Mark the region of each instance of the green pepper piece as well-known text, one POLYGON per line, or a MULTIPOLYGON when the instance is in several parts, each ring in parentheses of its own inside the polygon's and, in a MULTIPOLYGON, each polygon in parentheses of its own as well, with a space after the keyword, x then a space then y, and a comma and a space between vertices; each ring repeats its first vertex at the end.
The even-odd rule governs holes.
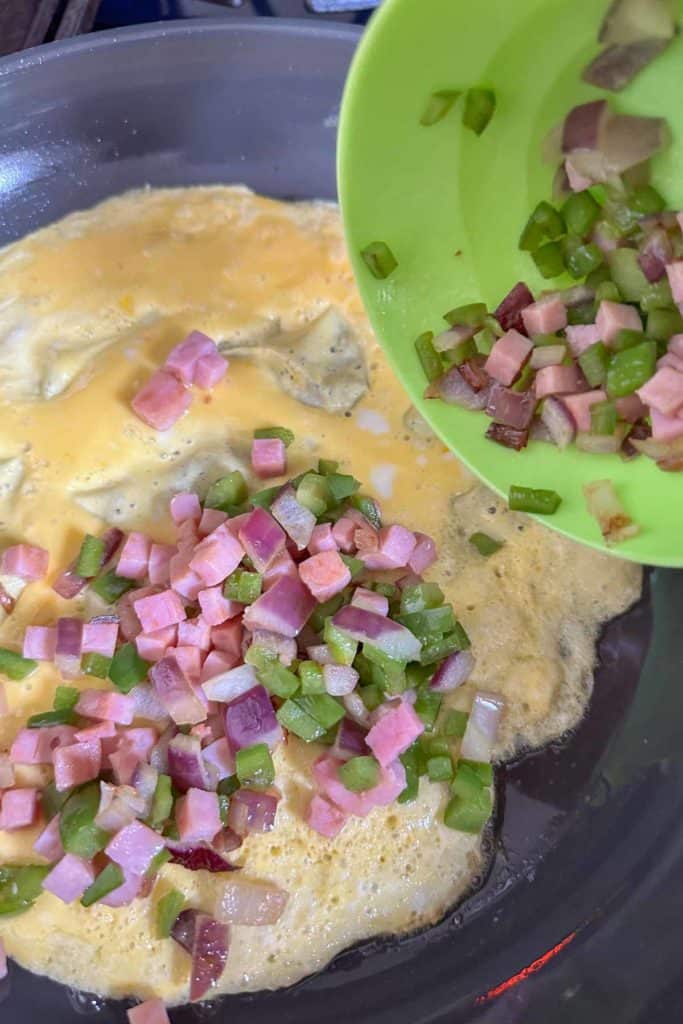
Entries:
POLYGON ((657 190, 651 185, 644 185, 635 187, 628 196, 628 204, 631 210, 635 211, 640 216, 648 216, 662 212, 666 206, 665 200, 657 190))
POLYGON ((614 354, 609 365, 606 383, 608 395, 612 398, 622 397, 631 394, 644 385, 655 372, 657 356, 657 347, 654 341, 646 341, 634 347, 614 354))
POLYGON ((45 818, 48 822, 59 812, 66 801, 74 791, 74 787, 61 791, 57 790, 54 781, 50 781, 44 788, 41 795, 41 799, 42 807, 45 818))
POLYGON ((374 711, 384 702, 384 695, 380 686, 375 683, 370 683, 360 687, 358 691, 365 706, 368 711, 374 711))
POLYGON ((586 243, 576 236, 568 235, 564 242, 564 259, 566 267, 571 276, 577 279, 584 277, 603 263, 604 255, 595 243, 586 243))
POLYGON ((134 643, 128 642, 117 649, 111 661, 109 677, 120 692, 126 694, 146 678, 150 664, 139 656, 134 643))
POLYGON ((20 913, 30 908, 42 891, 42 882, 51 869, 47 866, 31 865, 8 865, 0 866, 0 917, 7 916, 20 913))
POLYGON ((359 559, 343 553, 340 553, 340 557, 351 573, 351 580, 354 581, 362 574, 365 568, 364 563, 359 559))
POLYGON ((540 274, 546 279, 554 278, 563 274, 565 270, 565 265, 562 247, 558 242, 552 241, 541 246, 532 253, 532 257, 540 274))
POLYGON ((204 508, 213 508, 227 511, 228 507, 240 505, 247 501, 248 495, 247 485, 243 474, 238 470, 234 470, 216 481, 210 487, 204 501, 204 508))
POLYGON ((434 332, 428 331, 420 335, 415 342, 415 349, 422 368, 429 382, 436 380, 443 374, 443 366, 440 357, 433 346, 434 332))
POLYGON ((334 460, 318 459, 318 474, 325 476, 338 472, 339 468, 339 462, 334 460))
POLYGON ((379 508, 374 499, 366 495, 354 494, 350 500, 350 504, 359 511, 366 517, 373 527, 380 530, 382 523, 379 508))
POLYGON ((111 569, 95 579, 90 585, 92 590, 101 597, 104 602, 108 604, 113 604, 117 602, 121 596, 136 586, 134 581, 117 575, 113 569, 111 569))
POLYGON ((427 774, 431 781, 435 782, 446 781, 450 781, 453 777, 454 768, 452 758, 448 755, 440 755, 429 758, 427 762, 427 774))
POLYGON ((498 337, 491 328, 485 327, 484 329, 476 333, 474 339, 478 354, 489 355, 498 337))
POLYGON ((490 762, 477 761, 469 759, 461 759, 458 763, 458 769, 465 768, 469 771, 475 773, 483 786, 490 786, 493 782, 493 767, 490 762))
POLYGON ((373 666, 372 678, 384 692, 393 696, 403 693, 407 688, 407 681, 405 671, 405 663, 396 661, 374 646, 366 642, 363 646, 363 655, 373 666))
POLYGON ((314 610, 309 620, 310 627, 317 633, 323 632, 326 620, 333 616, 344 604, 344 597, 341 592, 324 603, 317 606, 314 610))
POLYGON ((469 717, 468 713, 463 711, 453 709, 448 712, 444 724, 443 729, 445 736, 461 738, 464 735, 469 717))
MULTIPOLYGON (((298 676, 283 665, 276 657, 256 665, 258 678, 270 693, 282 699, 290 698, 298 691, 300 683, 298 676)), ((255 648, 251 647, 248 653, 252 652, 255 648)))
POLYGON ((226 580, 223 589, 223 594, 226 599, 245 604, 251 604, 260 596, 262 589, 262 576, 258 573, 237 568, 226 580))
POLYGON ((323 515, 334 502, 330 490, 327 477, 310 472, 305 474, 296 489, 296 496, 299 503, 304 506, 317 517, 323 515))
POLYGON ((261 490, 252 494, 249 499, 249 502, 252 507, 260 507, 266 509, 270 507, 282 488, 280 487, 274 487, 261 490))
POLYGON ((0 674, 4 674, 13 680, 18 681, 22 680, 38 668, 38 662, 32 659, 25 658, 16 652, 4 647, 0 647, 0 674))
POLYGON ((364 792, 374 787, 379 782, 380 774, 379 764, 373 756, 358 756, 350 759, 339 767, 338 774, 343 785, 352 792, 364 792))
POLYGON ((103 539, 86 533, 81 546, 74 571, 83 578, 87 579, 96 576, 100 569, 103 560, 105 549, 105 545, 103 539))
POLYGON ((84 674, 93 676, 102 679, 108 678, 111 665, 111 658, 95 652, 89 652, 83 655, 81 663, 81 670, 84 674))
POLYGON ((97 876, 93 882, 85 891, 80 901, 82 906, 89 907, 103 898, 111 892, 123 885, 124 879, 123 870, 116 864, 110 861, 97 876))
POLYGON ((617 248, 607 253, 605 257, 610 269, 613 281, 626 302, 639 303, 650 288, 649 283, 643 273, 638 261, 638 251, 630 248, 617 248))
POLYGON ((273 783, 275 776, 275 770, 269 748, 265 743, 259 743, 238 750, 235 755, 235 764, 237 778, 243 786, 265 788, 273 783))
POLYGON ((488 311, 485 303, 469 303, 452 309, 444 315, 444 320, 452 326, 460 325, 480 328, 484 326, 488 315, 488 311))
POLYGON ((674 307, 673 297, 668 279, 665 277, 658 282, 649 285, 642 297, 640 301, 641 310, 646 314, 651 312, 655 309, 667 309, 673 311, 674 307))
POLYGON ((171 776, 164 774, 159 774, 157 779, 150 813, 147 819, 147 824, 152 828, 156 830, 160 829, 172 814, 174 800, 171 776))
POLYGON ((360 482, 351 475, 332 472, 325 476, 329 490, 335 503, 339 503, 350 497, 357 492, 360 486, 360 482))
POLYGON ((49 727, 59 725, 76 725, 78 717, 72 708, 62 708, 60 709, 38 713, 29 717, 26 724, 29 729, 49 727))
POLYGON ((296 700, 291 699, 284 702, 275 714, 278 720, 283 727, 306 742, 312 742, 319 739, 325 734, 326 729, 302 708, 296 700))
POLYGON ((175 889, 171 889, 157 903, 156 913, 157 937, 161 939, 169 937, 172 929, 178 917, 185 905, 185 898, 182 893, 175 889))
POLYGON ((324 626, 323 635, 324 641, 327 645, 333 658, 339 664, 352 666, 358 647, 358 643, 333 624, 332 619, 328 618, 325 622, 324 626))
POLYGON ((339 722, 344 716, 344 708, 339 701, 327 694, 300 695, 296 700, 301 709, 321 725, 326 732, 339 722))
POLYGON ((469 338, 461 341, 451 349, 444 351, 443 355, 445 368, 449 369, 453 366, 459 366, 477 355, 477 349, 476 344, 473 338, 469 338))
POLYGON ((60 711, 67 710, 72 711, 78 702, 80 695, 80 690, 74 687, 59 685, 56 689, 53 701, 53 707, 55 711, 60 711))
POLYGON ((601 282, 596 288, 595 293, 596 304, 598 304, 603 301, 622 302, 623 298, 617 286, 612 280, 601 282))
POLYGON ((485 533, 481 532, 476 532, 469 537, 469 543, 476 548, 479 553, 484 557, 488 557, 500 550, 504 543, 496 540, 485 533))
POLYGON ((445 634, 455 628, 455 618, 452 607, 447 604, 442 606, 404 615, 397 615, 395 619, 423 641, 432 639, 435 634, 445 634))
POLYGON ((600 206, 588 191, 571 194, 564 203, 561 210, 567 229, 568 233, 582 238, 588 235, 598 219, 601 212, 600 206))
POLYGON ((668 341, 674 334, 683 333, 683 317, 678 310, 653 309, 648 315, 646 328, 648 336, 656 340, 668 341))
POLYGON ((509 491, 509 498, 508 503, 511 510, 527 512, 528 513, 549 515, 555 513, 561 504, 562 499, 555 491, 543 489, 533 489, 518 485, 511 485, 509 491))
POLYGON ((99 808, 100 796, 99 782, 94 781, 78 789, 67 799, 60 813, 60 835, 63 847, 68 852, 90 860, 105 847, 111 835, 97 826, 94 820, 99 808))
POLYGON ((421 126, 432 126, 442 120, 449 112, 461 94, 462 90, 439 90, 431 94, 420 120, 421 126))
POLYGON ((448 804, 444 813, 444 822, 451 829, 474 834, 479 833, 490 817, 493 809, 491 794, 483 789, 476 797, 468 801, 457 795, 452 797, 448 804))
POLYGON ((302 661, 299 667, 299 675, 301 682, 301 692, 306 695, 311 694, 318 694, 326 692, 325 689, 322 667, 313 661, 302 661))
POLYGON ((567 311, 567 321, 570 326, 591 324, 595 321, 596 313, 596 306, 593 301, 589 301, 570 307, 567 311))
POLYGON ((361 256, 375 278, 379 280, 383 280, 389 277, 398 266, 398 262, 391 250, 385 242, 381 241, 377 241, 369 244, 361 251, 361 256))
POLYGON ((254 439, 278 439, 284 442, 285 447, 289 447, 295 439, 294 433, 288 428, 280 426, 273 426, 269 427, 258 428, 254 430, 254 439))
POLYGON ((435 691, 426 690, 419 693, 414 705, 414 710, 421 719, 427 732, 432 732, 441 707, 443 698, 442 694, 435 691))
POLYGON ((612 340, 611 345, 612 351, 617 352, 624 351, 637 345, 646 340, 643 335, 642 331, 627 329, 620 329, 612 340))
POLYGON ((616 429, 617 419, 617 412, 615 404, 609 401, 605 401, 594 404, 590 409, 591 421, 591 428, 590 433, 598 435, 613 435, 616 429))
POLYGON ((429 582, 406 586, 401 593, 400 608, 402 614, 407 614, 424 611, 425 609, 438 607, 444 604, 444 594, 438 584, 429 582))
POLYGON ((597 341, 582 352, 578 359, 579 365, 591 388, 597 388, 605 382, 610 358, 610 353, 602 341, 597 341))
POLYGON ((496 106, 496 97, 493 90, 481 87, 467 89, 462 121, 465 127, 475 132, 478 136, 482 134, 493 116, 496 106))
POLYGON ((449 633, 442 637, 433 638, 423 643, 420 659, 422 666, 431 666, 442 660, 449 655, 458 651, 468 649, 471 645, 468 635, 460 623, 456 621, 455 628, 449 633))

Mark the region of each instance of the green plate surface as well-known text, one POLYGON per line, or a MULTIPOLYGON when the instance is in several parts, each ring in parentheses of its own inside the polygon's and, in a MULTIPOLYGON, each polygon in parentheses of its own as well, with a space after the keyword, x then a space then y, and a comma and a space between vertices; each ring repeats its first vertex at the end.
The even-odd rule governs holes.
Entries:
MULTIPOLYGON (((547 287, 528 256, 517 249, 519 233, 537 200, 550 197, 553 169, 541 160, 541 141, 574 105, 604 94, 580 81, 581 69, 597 51, 596 36, 606 4, 594 0, 385 0, 360 45, 347 83, 341 115, 338 161, 339 187, 347 241, 362 297, 377 335, 411 399, 445 443, 493 489, 506 496, 511 483, 555 489, 564 499, 559 512, 542 520, 570 537, 627 558, 650 564, 683 567, 683 475, 663 472, 645 456, 631 462, 533 442, 522 454, 506 450, 485 439, 485 417, 422 397, 426 382, 412 345, 423 330, 443 331, 442 313, 459 304, 484 300, 492 309, 518 280, 525 280, 534 292, 547 287), (436 90, 481 84, 496 89, 497 112, 481 138, 462 128, 462 99, 440 123, 425 129, 419 122, 429 95, 436 90), (605 548, 596 522, 587 513, 581 484, 604 477, 613 480, 628 512, 641 526, 640 536, 615 548, 605 548), (360 257, 361 248, 374 240, 385 240, 399 260, 399 267, 385 282, 374 279, 360 257)), ((673 145, 654 162, 654 181, 672 206, 683 207, 683 35, 612 102, 625 113, 667 117, 673 133, 673 145)))

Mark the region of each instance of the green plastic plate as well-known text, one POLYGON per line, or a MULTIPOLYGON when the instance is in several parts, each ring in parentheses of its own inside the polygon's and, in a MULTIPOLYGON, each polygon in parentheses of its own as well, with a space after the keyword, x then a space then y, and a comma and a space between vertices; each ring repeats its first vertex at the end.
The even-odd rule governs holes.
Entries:
MULTIPOLYGON (((493 309, 517 281, 526 280, 533 292, 547 287, 528 256, 517 249, 518 235, 535 203, 551 196, 553 168, 541 161, 541 141, 574 105, 605 94, 580 82, 581 69, 598 50, 596 36, 607 3, 597 0, 385 0, 360 44, 346 87, 340 123, 338 162, 339 187, 347 241, 361 294, 373 326, 410 399, 446 444, 493 489, 506 496, 511 483, 554 489, 564 498, 560 511, 542 521, 574 539, 639 562, 683 568, 683 475, 663 472, 645 456, 630 462, 535 442, 518 454, 484 439, 487 420, 483 416, 422 397, 426 382, 413 348, 415 338, 425 330, 443 331, 442 313, 459 304, 483 300, 493 309), (419 121, 431 92, 479 84, 494 88, 498 104, 494 118, 480 138, 461 126, 462 99, 442 121, 427 129, 419 121), (614 548, 605 548, 596 522, 587 512, 581 485, 604 477, 613 480, 629 514, 642 528, 639 536, 614 548), (361 248, 378 239, 387 242, 399 261, 399 267, 386 281, 375 280, 360 257, 361 248)), ((654 181, 671 204, 683 209, 683 35, 612 101, 621 112, 668 117, 674 144, 654 162, 654 181)))

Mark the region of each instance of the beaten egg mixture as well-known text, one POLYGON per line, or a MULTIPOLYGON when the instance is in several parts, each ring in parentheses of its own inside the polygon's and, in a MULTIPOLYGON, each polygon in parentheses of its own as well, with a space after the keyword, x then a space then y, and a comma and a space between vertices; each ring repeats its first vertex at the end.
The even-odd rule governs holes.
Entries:
MULTIPOLYGON (((49 581, 30 584, 0 628, 0 644, 19 645, 26 625, 48 623, 72 609, 96 614, 92 597, 65 602, 48 585, 76 554, 83 534, 111 525, 144 529, 159 540, 172 539, 166 504, 171 493, 189 487, 202 491, 229 468, 247 468, 253 428, 282 423, 297 435, 289 453, 289 474, 299 474, 319 457, 337 459, 381 500, 385 521, 397 521, 436 537, 441 556, 430 576, 439 582, 471 638, 477 665, 469 682, 452 696, 453 706, 467 710, 477 688, 503 694, 507 704, 497 749, 499 758, 546 742, 577 723, 590 697, 596 637, 602 623, 626 609, 640 594, 640 569, 585 549, 507 509, 472 479, 406 406, 406 399, 368 328, 345 253, 338 211, 330 205, 273 203, 238 187, 137 191, 73 216, 0 252, 0 526, 4 546, 20 540, 50 549, 49 581), (129 401, 173 346, 195 327, 212 336, 230 360, 228 375, 209 395, 197 394, 187 415, 166 433, 158 434, 133 416, 129 401), (486 560, 467 541, 477 529, 505 542, 499 552, 486 560)), ((272 880, 291 893, 284 915, 274 927, 233 927, 228 962, 218 991, 233 992, 285 986, 322 967, 342 948, 374 934, 403 931, 435 921, 463 895, 482 864, 481 838, 449 830, 439 819, 446 788, 423 780, 415 803, 374 809, 366 819, 351 819, 336 840, 326 840, 304 824, 303 813, 312 793, 311 763, 319 751, 292 739, 276 751, 277 784, 283 792, 275 832, 248 837, 233 858, 250 878, 272 880)), ((171 885, 186 894, 189 904, 211 911, 222 877, 166 864, 151 895, 122 908, 67 906, 46 892, 26 914, 0 921, 6 951, 25 966, 76 987, 111 995, 160 996, 172 1004, 188 998, 189 958, 173 941, 155 938, 155 904, 171 885)), ((50 664, 22 682, 5 682, 9 712, 0 718, 0 749, 6 749, 28 715, 48 707, 59 678, 50 664)), ((31 847, 39 829, 0 834, 0 863, 36 863, 31 847)), ((37 768, 18 769, 18 785, 37 780, 37 768)))

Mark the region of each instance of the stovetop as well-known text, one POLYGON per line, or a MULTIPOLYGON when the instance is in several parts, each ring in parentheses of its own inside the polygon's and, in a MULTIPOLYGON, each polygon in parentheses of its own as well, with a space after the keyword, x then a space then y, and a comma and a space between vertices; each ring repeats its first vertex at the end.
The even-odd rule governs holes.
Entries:
POLYGON ((246 17, 253 16, 280 17, 306 17, 324 21, 328 20, 365 25, 373 9, 379 5, 380 0, 102 0, 95 25, 96 29, 113 28, 125 25, 161 20, 197 17, 246 17))

